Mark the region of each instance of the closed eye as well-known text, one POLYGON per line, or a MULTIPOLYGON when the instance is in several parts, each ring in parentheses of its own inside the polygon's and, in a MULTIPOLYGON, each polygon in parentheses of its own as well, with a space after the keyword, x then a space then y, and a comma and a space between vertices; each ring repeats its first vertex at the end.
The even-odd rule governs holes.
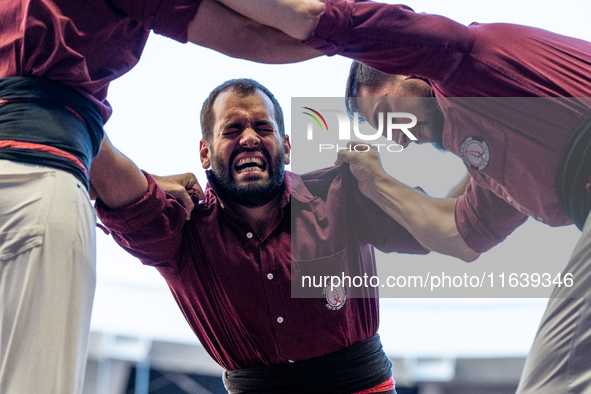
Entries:
POLYGON ((240 130, 238 129, 226 129, 222 134, 225 136, 229 136, 236 135, 238 134, 240 130))
POLYGON ((260 133, 273 133, 275 130, 271 128, 272 129, 266 128, 257 128, 256 131, 260 133))
POLYGON ((225 135, 239 132, 243 127, 244 126, 242 123, 236 122, 232 122, 234 123, 229 123, 224 126, 223 133, 225 135))
POLYGON ((272 123, 266 120, 260 120, 254 123, 254 129, 258 132, 274 132, 275 130, 272 123))

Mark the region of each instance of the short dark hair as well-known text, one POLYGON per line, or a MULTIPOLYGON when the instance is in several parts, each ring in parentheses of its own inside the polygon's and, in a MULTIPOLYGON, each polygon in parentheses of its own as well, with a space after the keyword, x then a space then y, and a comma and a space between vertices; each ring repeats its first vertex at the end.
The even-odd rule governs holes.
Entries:
POLYGON ((365 120, 359 110, 357 99, 359 86, 365 86, 370 89, 374 89, 380 85, 387 77, 387 75, 364 64, 354 61, 351 65, 345 93, 346 107, 350 118, 353 118, 355 112, 359 112, 359 121, 365 121, 365 120))
POLYGON ((232 89, 242 96, 250 95, 259 90, 266 94, 273 103, 274 109, 275 120, 278 126, 279 132, 282 137, 285 135, 284 116, 280 105, 272 93, 265 87, 258 82, 251 79, 242 78, 229 80, 219 85, 212 91, 204 102, 201 111, 200 118, 202 133, 202 138, 211 144, 213 138, 213 126, 215 121, 215 117, 213 111, 213 105, 218 95, 224 91, 232 89))

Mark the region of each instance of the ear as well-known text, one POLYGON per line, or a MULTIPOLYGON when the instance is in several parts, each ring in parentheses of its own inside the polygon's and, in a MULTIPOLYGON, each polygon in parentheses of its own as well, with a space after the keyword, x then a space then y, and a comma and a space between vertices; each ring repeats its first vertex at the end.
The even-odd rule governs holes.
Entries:
POLYGON ((210 150, 208 142, 205 140, 201 140, 200 143, 200 158, 202 165, 203 168, 206 169, 210 168, 211 163, 210 158, 210 150))
POLYGON ((290 140, 288 135, 286 135, 282 138, 284 138, 284 147, 285 159, 285 163, 286 165, 290 164, 290 155, 291 147, 290 140))

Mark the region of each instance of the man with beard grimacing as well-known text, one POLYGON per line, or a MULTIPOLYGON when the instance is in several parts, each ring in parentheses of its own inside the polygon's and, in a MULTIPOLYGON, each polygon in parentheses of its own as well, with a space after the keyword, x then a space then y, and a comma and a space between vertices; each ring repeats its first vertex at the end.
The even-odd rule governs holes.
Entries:
POLYGON ((155 267, 165 278, 188 323, 212 358, 225 369, 224 380, 230 393, 256 392, 261 393, 394 393, 391 364, 382 349, 378 334, 378 302, 376 288, 347 289, 347 295, 329 304, 326 289, 314 289, 316 296, 309 298, 292 298, 292 281, 324 266, 336 267, 349 275, 376 275, 373 246, 385 252, 427 253, 419 243, 404 229, 359 192, 356 180, 346 166, 334 167, 299 176, 283 170, 290 159, 290 141, 284 130, 282 110, 270 92, 256 81, 241 79, 228 81, 215 89, 204 103, 201 115, 203 138, 200 145, 200 157, 209 179, 204 200, 195 207, 188 222, 182 206, 158 187, 150 176, 142 172, 130 161, 112 160, 120 175, 145 182, 141 188, 127 189, 128 198, 138 201, 121 209, 109 210, 108 205, 118 206, 117 200, 97 200, 97 211, 104 224, 112 230, 116 242, 146 265, 155 267))
MULTIPOLYGON (((103 126, 113 111, 107 99, 109 84, 131 69, 138 63, 151 31, 185 44, 190 42, 236 57, 265 61, 269 55, 269 47, 253 40, 247 32, 260 36, 263 41, 278 34, 276 30, 255 24, 213 0, 1 0, 0 5, 0 392, 4 394, 82 394, 89 341, 91 313, 96 282, 95 216, 88 191, 92 191, 91 184, 103 190, 103 198, 110 192, 101 186, 103 175, 113 182, 110 161, 101 159, 100 148, 104 133, 103 126)), ((302 43, 298 40, 281 35, 286 47, 302 43)), ((279 54, 272 62, 289 62, 291 55, 279 54)), ((199 73, 193 73, 186 78, 200 78, 199 73)), ((153 77, 144 85, 151 88, 153 77)))

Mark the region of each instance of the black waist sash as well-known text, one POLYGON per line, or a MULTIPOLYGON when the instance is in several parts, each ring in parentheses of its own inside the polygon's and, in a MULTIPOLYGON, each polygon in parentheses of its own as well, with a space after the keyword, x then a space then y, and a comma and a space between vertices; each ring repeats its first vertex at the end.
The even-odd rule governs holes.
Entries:
POLYGON ((36 164, 60 169, 71 173, 88 186, 88 173, 92 159, 98 154, 104 134, 103 121, 96 106, 74 89, 62 83, 39 77, 9 77, 0 79, 0 140, 4 143, 0 148, 0 159, 36 164), (43 145, 54 149, 44 150, 43 145), (17 142, 7 146, 6 142, 17 142))
POLYGON ((346 348, 323 356, 293 363, 229 371, 224 373, 224 383, 230 394, 255 393, 317 393, 348 394, 371 388, 389 379, 392 374, 391 370, 392 364, 384 352, 379 335, 375 336, 346 348))
POLYGON ((582 230, 588 215, 591 209, 591 192, 587 186, 590 181, 591 171, 591 116, 580 125, 570 138, 562 154, 557 168, 556 177, 556 189, 558 198, 562 207, 577 227, 582 230))

